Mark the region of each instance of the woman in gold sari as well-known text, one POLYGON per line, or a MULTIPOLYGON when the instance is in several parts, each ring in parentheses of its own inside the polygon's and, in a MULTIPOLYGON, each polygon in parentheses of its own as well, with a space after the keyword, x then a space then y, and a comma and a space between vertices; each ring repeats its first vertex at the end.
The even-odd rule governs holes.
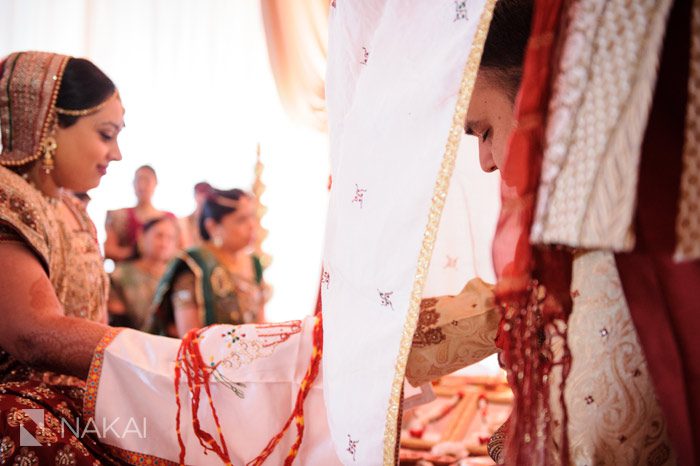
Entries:
POLYGON ((110 464, 114 462, 92 435, 74 435, 62 426, 79 423, 89 362, 76 356, 81 347, 94 347, 106 331, 107 282, 93 224, 81 204, 67 191, 84 192, 97 186, 110 163, 121 159, 117 138, 123 126, 123 108, 114 84, 90 61, 50 53, 25 52, 9 54, 0 67, 0 124, 2 132, 2 152, 0 156, 0 268, 5 271, 0 278, 0 318, 3 323, 0 328, 0 464, 110 464))

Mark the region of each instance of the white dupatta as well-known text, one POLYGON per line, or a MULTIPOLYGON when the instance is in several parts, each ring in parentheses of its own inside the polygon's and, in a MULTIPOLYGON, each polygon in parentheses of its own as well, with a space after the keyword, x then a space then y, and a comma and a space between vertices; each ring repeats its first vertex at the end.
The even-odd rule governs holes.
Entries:
MULTIPOLYGON (((465 196, 460 194, 461 183, 453 187, 454 196, 448 196, 468 104, 495 1, 388 1, 356 2, 337 0, 331 8, 327 89, 331 151, 332 185, 327 225, 322 294, 324 318, 324 390, 330 430, 339 458, 346 464, 394 464, 397 447, 397 427, 406 363, 423 293, 455 293, 478 273, 469 264, 473 262, 490 263, 490 241, 482 242, 479 250, 472 244, 493 233, 470 235, 465 196), (447 197, 454 197, 453 215, 439 223, 447 197), (462 273, 455 274, 443 267, 448 259, 462 260, 462 273), (442 255, 435 257, 431 273, 431 289, 424 289, 437 239, 442 255), (468 256, 474 251, 481 251, 475 259, 468 256)), ((491 226, 495 226, 498 205, 493 204, 491 226)), ((498 198, 497 186, 492 184, 491 201, 498 198)), ((476 209, 478 197, 470 198, 476 209)))
MULTIPOLYGON (((321 285, 324 320, 323 368, 307 398, 304 417, 305 433, 295 464, 391 465, 397 463, 397 432, 406 365, 422 295, 457 294, 467 281, 478 276, 492 282, 490 242, 498 212, 498 179, 492 177, 479 178, 474 145, 464 144, 463 124, 495 0, 448 1, 422 0, 380 0, 361 2, 335 0, 331 7, 327 88, 333 183, 331 191, 321 285)), ((267 347, 266 329, 256 326, 212 326, 203 333, 200 347, 205 362, 235 361, 219 365, 222 374, 212 383, 212 392, 233 464, 244 464, 256 456, 289 416, 311 354, 313 318, 287 325, 288 338, 267 347)), ((121 418, 102 440, 115 448, 128 462, 162 464, 178 461, 179 447, 175 430, 175 396, 173 374, 179 341, 127 330, 102 340, 91 368, 85 414, 97 424, 121 418), (148 436, 120 435, 130 418, 148 421, 148 436)), ((182 422, 180 428, 187 449, 186 464, 221 464, 217 455, 205 454, 192 432, 187 386, 181 381, 182 422)), ((282 464, 296 433, 293 425, 266 464, 282 464)), ((205 399, 198 415, 207 431, 217 434, 205 399)))

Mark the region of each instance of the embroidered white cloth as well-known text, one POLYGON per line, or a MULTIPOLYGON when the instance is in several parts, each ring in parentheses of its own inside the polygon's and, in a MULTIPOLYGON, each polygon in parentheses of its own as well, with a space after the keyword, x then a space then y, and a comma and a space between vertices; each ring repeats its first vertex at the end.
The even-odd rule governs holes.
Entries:
MULTIPOLYGON (((212 394, 233 465, 243 465, 257 456, 280 429, 292 411, 299 387, 311 358, 314 318, 309 317, 303 321, 264 325, 217 325, 209 327, 202 335, 200 346, 205 363, 218 365, 212 385, 212 394)), ((173 376, 180 340, 150 335, 126 329, 117 335, 104 352, 101 366, 94 417, 96 426, 111 425, 101 440, 106 443, 137 454, 134 458, 149 455, 177 463, 180 450, 176 432, 176 408, 173 376)), ((319 375, 306 400, 305 407, 306 428, 296 464, 329 465, 339 464, 328 435, 322 391, 322 374, 319 375)), ((184 378, 181 387, 181 429, 186 449, 186 465, 221 465, 221 460, 213 453, 205 454, 193 432, 189 393, 184 378)), ((294 440, 296 430, 293 425, 265 464, 282 464, 294 440)), ((218 440, 216 429, 207 398, 203 395, 198 415, 203 428, 218 440)))
MULTIPOLYGON (((493 281, 490 246, 498 211, 498 180, 495 175, 480 175, 474 141, 463 135, 463 122, 495 0, 436 2, 432 0, 378 0, 363 2, 336 1, 331 8, 327 88, 333 184, 331 191, 322 283, 324 326, 323 376, 317 379, 305 403, 305 436, 295 464, 394 465, 397 442, 397 426, 406 364, 422 295, 456 294, 474 277, 493 281)), ((299 384, 310 361, 312 322, 305 319, 288 338, 269 347, 258 342, 266 326, 214 326, 205 331, 201 346, 205 362, 223 362, 212 393, 233 463, 243 464, 258 455, 292 411, 299 384)), ((176 462, 179 450, 175 429, 174 363, 180 341, 124 331, 101 349, 103 360, 93 382, 96 386, 95 420, 147 416, 148 437, 108 435, 104 442, 124 450, 153 456, 176 462)), ((218 456, 206 454, 192 433, 192 420, 185 408, 181 429, 186 443, 188 464, 218 464, 218 456)), ((282 464, 296 431, 293 425, 266 464, 282 464)), ((216 432, 207 404, 199 409, 207 431, 216 432)), ((189 407, 189 395, 182 395, 183 406, 189 407)))
MULTIPOLYGON (((332 180, 324 262, 323 306, 324 318, 324 388, 330 431, 340 459, 346 464, 392 464, 396 445, 396 427, 404 369, 417 314, 415 290, 420 298, 434 242, 429 238, 436 232, 441 213, 433 207, 446 199, 447 187, 436 192, 436 183, 449 182, 449 175, 441 171, 465 68, 486 1, 452 2, 386 0, 369 2, 337 1, 331 10, 329 29, 329 56, 326 97, 329 118, 332 180), (428 238, 428 255, 424 255, 424 238, 428 238)), ((473 275, 471 257, 456 251, 433 259, 436 279, 431 279, 434 292, 458 292, 473 275), (451 274, 438 272, 444 265, 465 267, 469 272, 446 279, 443 286, 435 285, 451 274)), ((461 229, 442 228, 471 251, 469 239, 465 211, 460 211, 461 229)), ((488 256, 491 244, 486 244, 481 251, 488 256)), ((463 131, 459 122, 457 139, 463 131)))

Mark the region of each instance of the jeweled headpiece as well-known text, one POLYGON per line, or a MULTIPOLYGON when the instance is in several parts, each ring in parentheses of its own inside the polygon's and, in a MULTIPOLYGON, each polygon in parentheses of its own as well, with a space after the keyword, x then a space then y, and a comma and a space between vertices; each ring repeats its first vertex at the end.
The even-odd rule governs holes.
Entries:
POLYGON ((56 101, 66 63, 70 57, 58 54, 43 52, 17 52, 9 55, 4 62, 4 69, 0 83, 0 127, 2 134, 2 151, 0 155, 0 165, 9 166, 24 165, 41 157, 47 139, 53 126, 56 122, 56 101))

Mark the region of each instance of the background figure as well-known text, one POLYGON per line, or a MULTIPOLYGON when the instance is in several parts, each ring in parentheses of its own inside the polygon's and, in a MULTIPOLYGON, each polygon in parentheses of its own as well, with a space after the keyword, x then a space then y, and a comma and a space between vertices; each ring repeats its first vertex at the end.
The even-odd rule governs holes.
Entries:
POLYGON ((205 182, 199 182, 194 187, 194 197, 196 205, 194 212, 187 216, 179 219, 180 227, 180 246, 185 249, 196 246, 200 246, 202 242, 202 238, 199 231, 199 219, 204 204, 209 194, 213 189, 209 183, 205 182))
POLYGON ((137 203, 136 207, 124 208, 107 212, 105 224, 106 236, 104 247, 105 257, 116 261, 138 258, 137 235, 144 223, 151 219, 161 216, 166 213, 155 208, 151 202, 157 185, 157 176, 155 170, 150 165, 143 165, 136 170, 133 183, 137 203))
POLYGON ((118 263, 110 276, 110 293, 108 307, 110 325, 133 328, 146 331, 149 320, 149 312, 157 286, 169 262, 175 256, 179 234, 176 218, 168 214, 147 221, 143 226, 138 238, 139 258, 131 261, 125 261, 118 263))
POLYGON ((213 190, 204 204, 199 223, 199 229, 203 242, 201 246, 183 251, 169 267, 158 287, 154 303, 156 310, 155 321, 151 331, 172 336, 182 336, 191 329, 218 323, 238 324, 260 322, 264 321, 265 286, 263 282, 262 266, 258 257, 250 253, 256 227, 255 204, 251 196, 238 188, 227 191, 213 190))

